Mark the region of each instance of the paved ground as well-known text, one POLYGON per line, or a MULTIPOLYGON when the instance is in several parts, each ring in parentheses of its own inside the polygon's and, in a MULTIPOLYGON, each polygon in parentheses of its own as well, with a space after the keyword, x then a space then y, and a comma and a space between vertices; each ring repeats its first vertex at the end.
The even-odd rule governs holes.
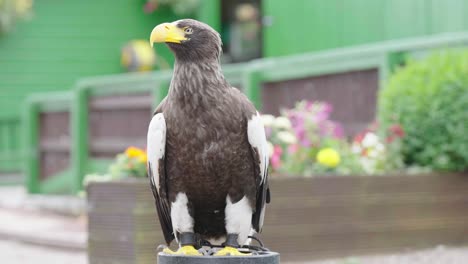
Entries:
MULTIPOLYGON (((374 256, 358 257, 352 257, 344 259, 306 262, 300 264, 465 264, 468 263, 468 247, 460 248, 448 248, 443 246, 439 246, 434 248, 406 253, 374 256)), ((294 263, 299 264, 301 263, 294 263)))
POLYGON ((86 218, 82 217, 67 217, 20 210, 4 209, 0 208, 0 239, 6 239, 26 242, 32 244, 43 245, 65 249, 82 250, 86 250, 87 233, 86 222, 86 218))
POLYGON ((61 196, 47 197, 36 195, 26 195, 24 189, 20 187, 0 187, 0 239, 7 239, 26 242, 33 244, 52 246, 65 249, 82 250, 86 250, 87 233, 86 218, 84 214, 84 200, 73 197, 65 197, 61 196))
POLYGON ((34 211, 44 213, 44 212, 54 214, 69 216, 78 216, 83 214, 86 210, 85 199, 73 196, 59 195, 28 195, 22 186, 0 186, 0 208, 11 209, 17 209, 29 211, 34 211))
POLYGON ((27 195, 22 187, 7 186, 9 187, 0 187, 0 264, 27 264, 31 263, 38 264, 87 264, 86 245, 87 235, 86 218, 83 213, 85 209, 84 200, 75 197, 55 196, 27 195))
POLYGON ((87 259, 86 254, 82 251, 78 252, 74 251, 68 251, 51 248, 36 246, 13 241, 0 240, 0 262, 3 264, 27 264, 31 263, 38 264, 87 264, 87 259))

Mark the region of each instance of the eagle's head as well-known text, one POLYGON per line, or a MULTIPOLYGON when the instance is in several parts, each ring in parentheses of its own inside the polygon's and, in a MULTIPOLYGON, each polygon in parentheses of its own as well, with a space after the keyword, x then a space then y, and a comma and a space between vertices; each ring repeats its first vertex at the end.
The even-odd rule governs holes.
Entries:
POLYGON ((206 24, 192 19, 184 19, 169 23, 164 23, 155 27, 151 33, 150 40, 151 47, 155 43, 166 43, 175 55, 178 61, 184 61, 199 62, 209 60, 218 60, 221 53, 222 45, 220 35, 212 28, 206 24))

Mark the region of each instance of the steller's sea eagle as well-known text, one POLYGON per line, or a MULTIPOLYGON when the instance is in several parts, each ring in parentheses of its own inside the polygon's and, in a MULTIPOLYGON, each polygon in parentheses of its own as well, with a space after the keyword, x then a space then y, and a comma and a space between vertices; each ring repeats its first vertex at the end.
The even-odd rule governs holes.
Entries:
POLYGON ((170 244, 175 237, 180 248, 175 252, 165 248, 165 253, 191 255, 200 255, 196 248, 198 237, 211 242, 218 241, 224 242, 225 247, 215 254, 220 255, 241 255, 238 247, 247 244, 248 237, 253 231, 260 232, 262 228, 266 204, 270 199, 267 174, 268 162, 268 150, 264 127, 256 109, 238 89, 231 87, 224 77, 220 66, 221 42, 219 34, 206 24, 190 19, 184 19, 169 23, 164 23, 155 27, 151 33, 150 43, 166 43, 175 56, 174 72, 167 97, 158 106, 149 125, 147 147, 149 176, 159 218, 166 242, 170 244))

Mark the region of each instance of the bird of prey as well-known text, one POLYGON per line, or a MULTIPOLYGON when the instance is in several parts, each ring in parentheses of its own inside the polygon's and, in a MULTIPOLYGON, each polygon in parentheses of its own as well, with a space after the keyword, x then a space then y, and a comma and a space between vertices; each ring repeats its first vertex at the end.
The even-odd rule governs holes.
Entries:
POLYGON ((150 43, 166 43, 176 58, 169 93, 157 108, 149 125, 147 141, 148 167, 150 180, 158 214, 165 240, 169 245, 175 238, 180 248, 174 252, 167 248, 164 252, 172 254, 198 255, 197 238, 226 245, 215 255, 243 255, 237 248, 248 243, 248 236, 254 232, 260 232, 262 228, 266 204, 270 198, 267 170, 268 166, 268 148, 264 128, 259 114, 246 96, 237 89, 230 86, 223 76, 219 61, 222 50, 220 35, 208 25, 192 19, 184 19, 169 23, 164 23, 155 27, 151 33, 150 43))

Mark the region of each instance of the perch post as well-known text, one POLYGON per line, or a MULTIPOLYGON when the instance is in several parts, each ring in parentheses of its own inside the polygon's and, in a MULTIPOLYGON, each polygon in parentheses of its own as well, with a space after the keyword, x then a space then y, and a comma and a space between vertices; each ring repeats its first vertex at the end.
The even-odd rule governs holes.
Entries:
POLYGON ((158 253, 158 264, 280 264, 280 255, 275 252, 266 252, 258 255, 242 256, 192 256, 170 255, 162 253, 158 253))

